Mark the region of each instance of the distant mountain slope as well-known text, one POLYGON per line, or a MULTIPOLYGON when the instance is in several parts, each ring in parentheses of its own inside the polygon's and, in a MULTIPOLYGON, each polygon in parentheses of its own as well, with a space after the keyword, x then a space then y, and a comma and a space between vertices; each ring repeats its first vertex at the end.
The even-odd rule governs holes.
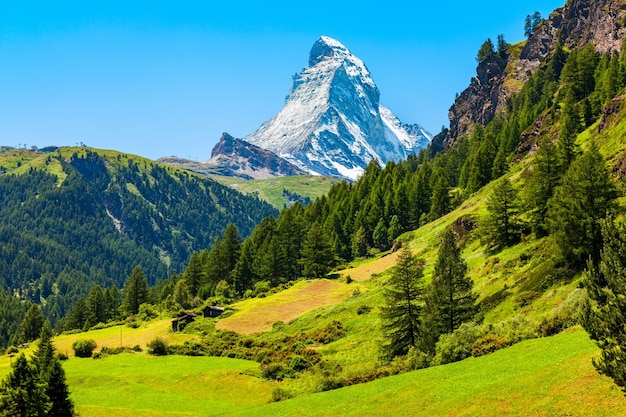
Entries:
POLYGON ((364 63, 339 42, 329 37, 321 37, 311 49, 308 67, 294 77, 293 85, 283 110, 243 140, 272 151, 311 173, 354 179, 360 175, 369 161, 376 158, 383 163, 405 159, 407 155, 427 146, 430 141, 430 134, 419 126, 402 124, 392 112, 379 103, 380 93, 364 63))
POLYGON ((270 205, 254 197, 245 196, 216 182, 141 158, 109 151, 65 148, 48 154, 23 150, 6 150, 0 154, 0 165, 9 173, 0 176, 0 286, 35 302, 45 302, 47 311, 58 318, 65 314, 75 296, 85 294, 93 284, 122 286, 132 267, 141 265, 151 283, 180 271, 192 253, 209 247, 229 223, 234 223, 244 237, 261 219, 276 212, 270 205))

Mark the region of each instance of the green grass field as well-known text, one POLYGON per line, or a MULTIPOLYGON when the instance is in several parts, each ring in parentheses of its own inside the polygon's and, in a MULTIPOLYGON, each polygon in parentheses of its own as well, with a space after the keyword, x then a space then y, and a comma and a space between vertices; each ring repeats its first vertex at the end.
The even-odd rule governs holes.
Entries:
POLYGON ((583 330, 577 328, 556 336, 526 341, 486 356, 381 379, 368 383, 270 404, 237 414, 250 416, 477 416, 626 416, 626 400, 623 394, 608 378, 599 376, 591 364, 591 357, 598 351, 583 330))

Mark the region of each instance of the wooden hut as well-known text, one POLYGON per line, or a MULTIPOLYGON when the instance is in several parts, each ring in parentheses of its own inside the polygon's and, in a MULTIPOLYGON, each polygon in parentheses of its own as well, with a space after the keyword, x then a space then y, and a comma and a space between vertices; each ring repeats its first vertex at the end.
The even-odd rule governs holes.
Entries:
POLYGON ((224 311, 224 308, 213 306, 208 306, 203 309, 203 314, 205 318, 212 318, 220 316, 224 311))
POLYGON ((195 317, 197 317, 197 314, 192 312, 184 312, 176 318, 172 320, 172 332, 182 331, 186 325, 195 320, 195 317))

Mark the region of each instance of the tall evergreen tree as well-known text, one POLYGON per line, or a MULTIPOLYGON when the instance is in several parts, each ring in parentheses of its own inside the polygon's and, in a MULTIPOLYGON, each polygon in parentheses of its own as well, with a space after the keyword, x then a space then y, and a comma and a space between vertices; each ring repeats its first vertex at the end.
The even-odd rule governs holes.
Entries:
POLYGON ((535 155, 528 175, 525 184, 523 198, 533 233, 538 237, 547 235, 548 227, 546 221, 548 202, 560 180, 561 172, 559 168, 559 160, 556 147, 549 137, 545 137, 540 143, 535 155))
POLYGON ((436 336, 433 340, 438 339, 439 335, 452 332, 463 323, 472 319, 476 311, 475 304, 478 295, 472 292, 474 282, 466 276, 467 266, 462 258, 460 249, 456 243, 454 232, 449 228, 444 234, 434 269, 433 279, 426 297, 427 309, 432 316, 427 319, 433 325, 436 336))
POLYGON ((139 266, 135 266, 128 277, 124 286, 124 308, 128 314, 133 315, 138 313, 140 305, 148 301, 148 286, 146 277, 141 267, 139 266))
POLYGON ((564 258, 576 266, 583 266, 590 256, 594 263, 598 261, 602 244, 600 221, 611 211, 615 204, 614 200, 617 196, 615 186, 606 167, 605 162, 596 145, 593 142, 591 147, 573 162, 563 177, 560 185, 555 189, 553 197, 549 201, 547 214, 550 233, 554 236, 564 258))
POLYGON ((303 274, 307 277, 322 277, 326 276, 333 266, 335 255, 332 250, 331 243, 318 223, 313 223, 307 234, 302 246, 302 257, 301 261, 303 268, 303 274))
POLYGON ((393 270, 392 274, 384 289, 385 304, 381 310, 382 328, 385 339, 382 346, 383 356, 389 360, 396 356, 406 354, 410 348, 418 346, 420 335, 420 319, 423 290, 422 280, 423 276, 423 263, 414 257, 409 249, 403 248, 399 253, 397 263, 393 270))
POLYGON ((58 358, 55 354, 55 349, 52 343, 52 330, 48 321, 42 328, 40 339, 33 357, 33 362, 41 380, 45 387, 45 392, 50 402, 50 409, 46 416, 51 417, 70 417, 74 416, 74 405, 72 401, 69 397, 69 390, 66 381, 65 373, 58 358))
POLYGON ((495 53, 494 45, 491 39, 489 37, 481 46, 478 52, 476 60, 479 62, 481 62, 494 55, 495 53))
POLYGON ((12 372, 8 376, 0 388, 0 416, 5 417, 45 417, 51 408, 51 402, 45 391, 45 385, 41 380, 35 367, 29 364, 25 356, 21 354, 14 363, 12 372))
POLYGON ((439 176, 433 189, 433 193, 431 201, 431 205, 428 217, 431 221, 443 216, 449 212, 451 207, 451 204, 449 192, 449 184, 444 176, 439 176))
POLYGON ((38 338, 44 323, 44 317, 41 309, 39 305, 33 304, 27 312, 21 324, 20 339, 23 342, 29 342, 34 340, 38 338))
POLYGON ((583 283, 587 289, 589 297, 582 316, 581 323, 592 339, 596 341, 601 350, 601 357, 592 361, 599 372, 612 378, 616 384, 626 390, 626 228, 623 224, 617 225, 610 219, 601 221, 603 241, 604 245, 601 254, 600 260, 597 267, 590 263, 584 277, 583 283))
POLYGON ((519 239, 520 234, 519 209, 519 200, 516 192, 507 178, 502 178, 496 185, 487 202, 487 209, 488 213, 487 217, 483 223, 483 229, 484 237, 489 247, 497 249, 501 249, 516 243, 519 239))

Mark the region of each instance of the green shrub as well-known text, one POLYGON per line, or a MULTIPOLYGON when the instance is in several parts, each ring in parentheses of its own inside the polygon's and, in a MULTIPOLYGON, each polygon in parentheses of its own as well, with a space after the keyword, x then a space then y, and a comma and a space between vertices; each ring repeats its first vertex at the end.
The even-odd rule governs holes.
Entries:
POLYGON ((91 339, 80 339, 75 341, 72 345, 76 357, 80 357, 85 358, 91 357, 93 352, 97 346, 96 342, 91 339))
POLYGON ((293 398, 293 394, 286 390, 281 388, 275 388, 272 392, 272 396, 271 401, 273 402, 277 402, 293 398))
POLYGON ((137 315, 137 319, 144 321, 149 321, 159 316, 159 312, 155 306, 148 303, 144 303, 139 306, 139 311, 137 315))
POLYGON ((335 320, 322 328, 314 330, 307 334, 306 339, 311 339, 317 343, 326 344, 330 343, 339 339, 345 336, 344 325, 340 322, 335 320))
POLYGON ((168 354, 168 349, 166 344, 164 340, 158 337, 156 337, 156 338, 149 342, 147 346, 148 346, 148 353, 152 355, 162 356, 168 354))
POLYGON ((68 360, 69 359, 67 355, 64 353, 58 353, 57 356, 58 359, 62 361, 68 360))
POLYGON ((482 327, 472 323, 464 323, 452 333, 442 335, 436 345, 436 354, 433 363, 439 365, 463 360, 471 355, 472 348, 474 344, 480 337, 484 335, 484 331, 482 327))
POLYGON ((407 371, 411 371, 426 368, 430 366, 430 362, 431 360, 430 356, 425 353, 414 347, 411 347, 405 358, 405 366, 404 366, 407 371))
POLYGON ((476 340, 473 345, 471 351, 471 355, 475 357, 482 356, 493 352, 497 350, 501 349, 510 345, 509 341, 503 337, 495 334, 490 333, 476 340))
POLYGON ((309 362, 303 357, 299 355, 295 355, 291 360, 289 364, 289 367, 295 371, 299 372, 302 371, 306 370, 309 366, 309 362))
POLYGON ((264 378, 274 380, 280 381, 284 379, 287 375, 285 367, 282 363, 273 362, 261 365, 261 373, 264 378))

